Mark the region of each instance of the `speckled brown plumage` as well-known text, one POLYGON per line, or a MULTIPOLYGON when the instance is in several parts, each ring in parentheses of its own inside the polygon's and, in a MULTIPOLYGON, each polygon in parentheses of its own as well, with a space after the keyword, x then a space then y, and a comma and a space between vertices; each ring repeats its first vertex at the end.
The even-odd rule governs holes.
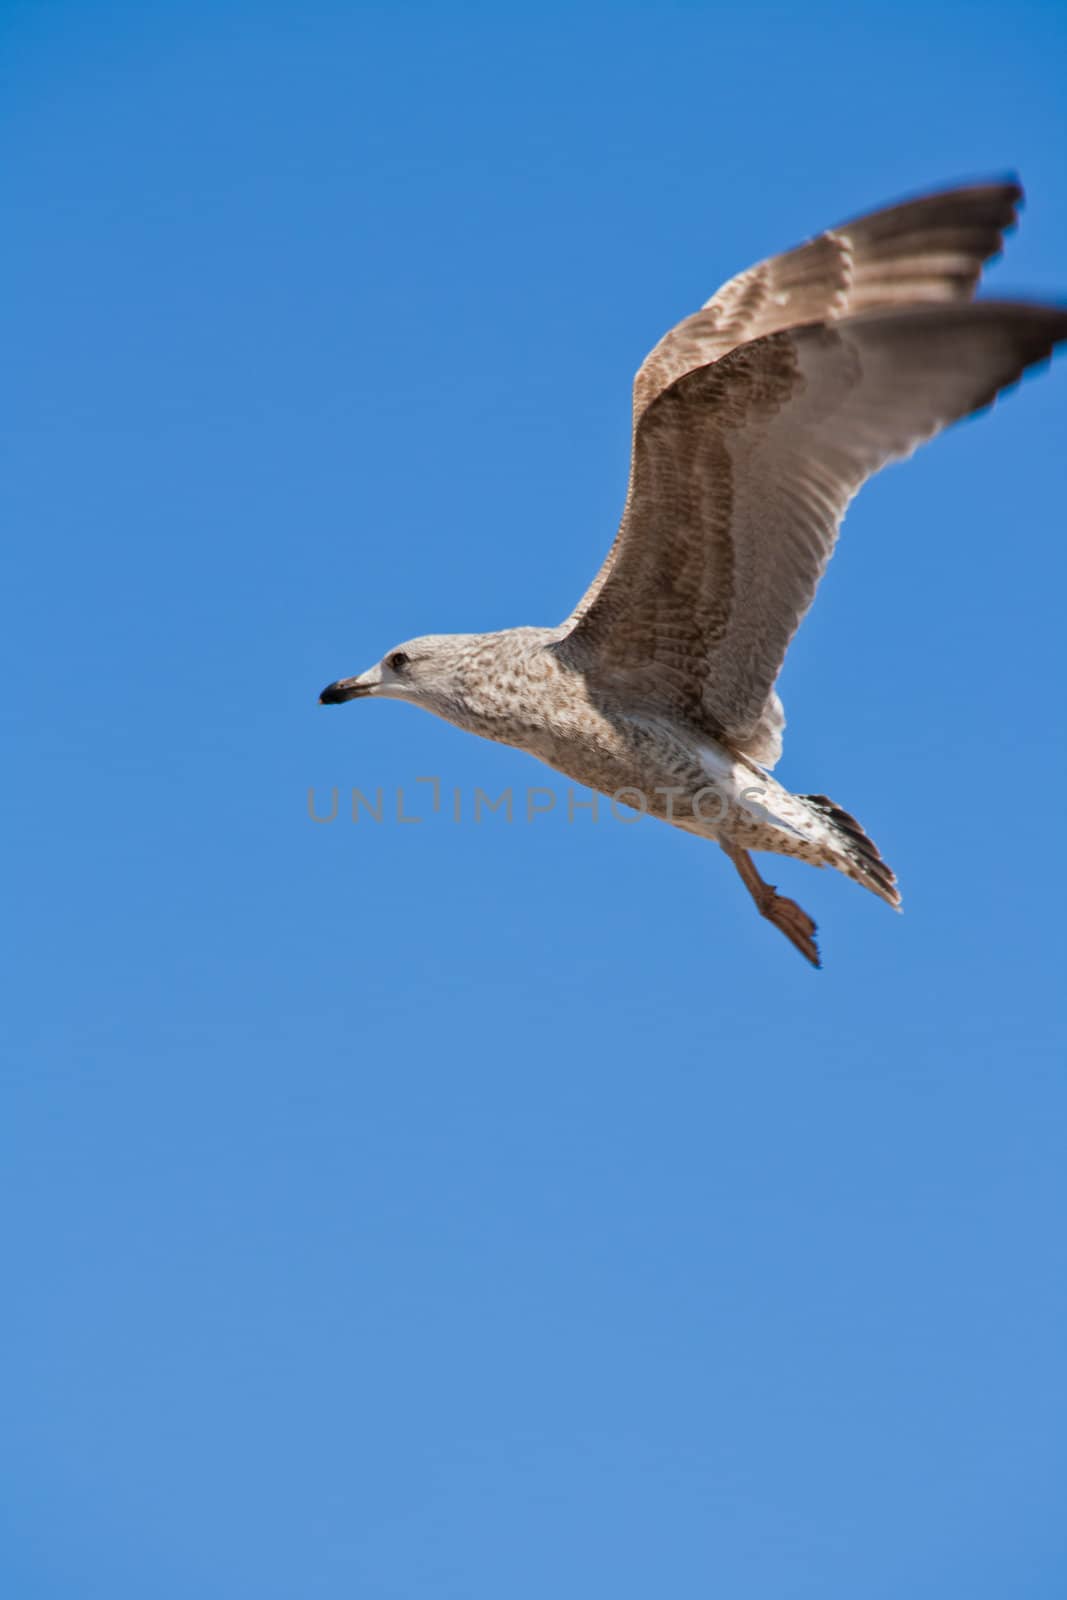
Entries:
POLYGON ((855 219, 740 274, 660 341, 636 374, 630 482, 619 532, 597 576, 571 616, 557 628, 518 628, 487 635, 439 635, 410 641, 365 674, 328 686, 325 702, 373 695, 409 700, 473 732, 520 747, 578 782, 723 846, 760 910, 815 965, 818 957, 812 918, 761 880, 747 852, 765 850, 836 868, 892 905, 900 905, 895 877, 855 819, 823 795, 793 795, 768 772, 780 753, 784 713, 774 688, 788 644, 814 596, 850 500, 868 477, 956 420, 987 405, 1067 336, 1067 312, 1058 307, 971 301, 983 262, 998 251, 1022 194, 1016 183, 1003 182, 954 189, 855 219))

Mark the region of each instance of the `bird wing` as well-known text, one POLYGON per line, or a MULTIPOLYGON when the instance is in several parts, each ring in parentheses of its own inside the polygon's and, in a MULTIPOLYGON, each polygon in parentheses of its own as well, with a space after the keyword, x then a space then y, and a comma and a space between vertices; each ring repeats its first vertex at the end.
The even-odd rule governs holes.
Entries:
POLYGON ((848 503, 867 478, 888 462, 905 456, 951 422, 985 406, 1067 335, 1067 311, 1052 306, 958 301, 865 312, 766 334, 670 381, 644 407, 635 429, 628 502, 609 562, 556 645, 564 662, 654 710, 680 714, 769 766, 777 758, 783 716, 773 689, 789 642, 815 594, 848 503))
POLYGON ((727 282, 700 310, 671 329, 643 361, 634 382, 634 424, 656 396, 687 372, 717 360, 742 344, 784 329, 893 306, 959 301, 972 298, 984 263, 1001 251, 1004 231, 1015 224, 1023 190, 1015 180, 1008 180, 935 192, 837 225, 792 250, 758 263, 727 282))
MULTIPOLYGON (((633 404, 635 465, 640 421, 655 398, 688 373, 722 359, 739 346, 788 328, 891 306, 966 301, 973 293, 983 263, 1000 250, 1005 229, 1014 223, 1023 191, 1014 180, 970 186, 928 195, 845 222, 792 250, 755 265, 726 283, 701 310, 672 329, 649 354, 635 377, 633 404)), ((612 571, 627 529, 634 488, 632 480, 626 516, 600 571, 564 628, 573 629, 589 611, 612 571)), ((757 759, 776 759, 784 716, 774 693, 767 700, 762 731, 755 741, 764 752, 757 759)))

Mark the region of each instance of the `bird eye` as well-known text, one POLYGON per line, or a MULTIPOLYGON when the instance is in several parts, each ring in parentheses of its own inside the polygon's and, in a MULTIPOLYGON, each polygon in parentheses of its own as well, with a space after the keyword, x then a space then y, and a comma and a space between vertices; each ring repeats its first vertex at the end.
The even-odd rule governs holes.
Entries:
POLYGON ((409 661, 408 655, 402 651, 395 651, 388 656, 386 660, 386 664, 389 669, 395 672, 399 671, 407 665, 409 661))

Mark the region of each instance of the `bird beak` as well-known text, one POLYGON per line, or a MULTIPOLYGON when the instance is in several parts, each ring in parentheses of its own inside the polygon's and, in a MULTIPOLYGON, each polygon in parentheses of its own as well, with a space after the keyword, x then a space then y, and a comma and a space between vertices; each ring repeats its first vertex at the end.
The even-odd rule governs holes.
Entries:
POLYGON ((368 681, 372 674, 364 674, 356 677, 340 680, 330 684, 320 694, 319 703, 325 705, 342 703, 357 698, 366 697, 372 694, 375 686, 374 681, 368 681))

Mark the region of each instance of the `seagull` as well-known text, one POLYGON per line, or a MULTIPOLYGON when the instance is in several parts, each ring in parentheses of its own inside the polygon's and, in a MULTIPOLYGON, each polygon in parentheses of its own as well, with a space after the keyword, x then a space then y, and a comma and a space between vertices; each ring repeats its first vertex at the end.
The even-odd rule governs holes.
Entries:
POLYGON ((815 967, 821 964, 812 917, 759 876, 751 852, 771 852, 837 870, 899 909, 897 879, 858 822, 823 794, 792 794, 770 774, 781 752, 785 716, 775 687, 789 643, 813 600, 850 501, 867 479, 956 421, 986 407, 1067 337, 1067 308, 973 298, 983 264, 999 252, 1023 195, 1016 181, 993 181, 936 191, 848 221, 737 275, 656 344, 635 375, 630 479, 621 523, 606 560, 572 614, 558 626, 420 637, 396 646, 367 672, 331 683, 319 697, 324 705, 368 697, 409 701, 473 733, 524 750, 577 783, 722 847, 760 911, 815 967))

